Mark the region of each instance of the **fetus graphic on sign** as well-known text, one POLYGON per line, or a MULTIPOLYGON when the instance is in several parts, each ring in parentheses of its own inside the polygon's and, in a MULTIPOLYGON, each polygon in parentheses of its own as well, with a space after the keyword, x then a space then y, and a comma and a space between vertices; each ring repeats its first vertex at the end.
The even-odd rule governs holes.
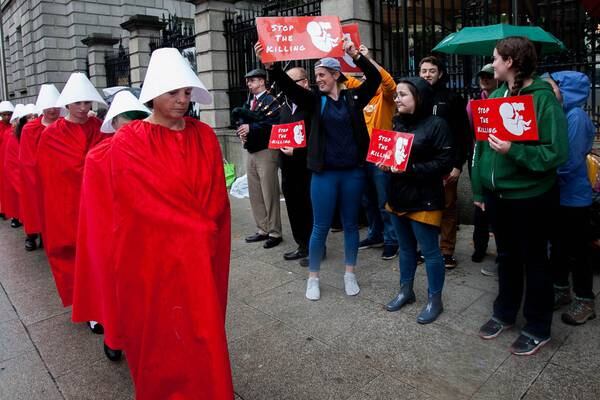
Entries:
POLYGON ((405 137, 398 137, 395 147, 395 160, 396 164, 400 165, 404 163, 404 162, 408 156, 406 149, 406 148, 408 144, 408 139, 405 137))
POLYGON ((294 137, 294 141, 299 145, 303 143, 304 142, 304 138, 303 125, 295 125, 293 129, 294 137))
POLYGON ((315 47, 324 52, 329 52, 338 45, 339 38, 333 38, 329 32, 332 28, 332 24, 328 22, 318 21, 310 21, 307 26, 307 31, 310 36, 312 42, 315 47))
POLYGON ((506 130, 512 134, 517 136, 521 136, 525 132, 530 129, 531 120, 525 121, 523 117, 519 112, 524 110, 525 108, 523 103, 510 103, 502 103, 499 108, 499 112, 502 119, 503 125, 506 130))
MULTIPOLYGON (((355 68, 356 68, 356 63, 355 65, 354 61, 351 56, 346 53, 345 53, 343 57, 344 60, 350 67, 355 68)), ((351 41, 352 39, 350 34, 348 33, 344 33, 344 40, 346 40, 351 41)))

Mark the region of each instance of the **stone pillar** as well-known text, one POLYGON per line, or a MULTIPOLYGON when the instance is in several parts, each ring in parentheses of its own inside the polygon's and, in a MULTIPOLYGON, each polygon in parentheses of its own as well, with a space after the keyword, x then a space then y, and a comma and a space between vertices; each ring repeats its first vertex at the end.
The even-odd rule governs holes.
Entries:
POLYGON ((88 61, 90 80, 95 87, 99 89, 107 87, 106 72, 105 59, 106 53, 113 50, 113 46, 119 42, 119 39, 113 38, 110 34, 92 33, 82 40, 82 43, 88 46, 88 61))
POLYGON ((221 143, 224 156, 227 160, 236 164, 236 172, 238 176, 244 173, 244 161, 245 153, 234 130, 230 129, 230 111, 229 98, 227 93, 228 87, 228 73, 226 41, 224 35, 224 28, 225 10, 235 8, 235 0, 194 0, 196 7, 195 24, 197 61, 199 77, 213 96, 213 103, 202 107, 201 114, 201 120, 214 128, 221 143))
POLYGON ((150 46, 151 39, 158 38, 160 30, 166 25, 157 17, 137 14, 131 17, 125 22, 121 24, 122 28, 130 32, 129 43, 131 82, 131 87, 140 87, 143 81, 149 63, 151 51, 150 46))
POLYGON ((371 8, 368 1, 360 0, 322 0, 321 9, 321 15, 334 15, 339 16, 342 24, 353 23, 358 23, 361 36, 361 43, 369 48, 373 48, 372 21, 371 8))

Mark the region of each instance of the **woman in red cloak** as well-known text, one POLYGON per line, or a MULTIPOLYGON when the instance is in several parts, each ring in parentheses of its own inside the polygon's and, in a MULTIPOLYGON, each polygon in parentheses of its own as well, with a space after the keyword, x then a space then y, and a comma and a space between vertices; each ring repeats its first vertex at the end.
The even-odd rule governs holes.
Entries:
POLYGON ((44 246, 62 303, 66 307, 72 304, 76 240, 81 183, 85 157, 88 151, 107 137, 100 130, 101 121, 94 117, 87 117, 93 102, 105 104, 103 99, 83 73, 73 73, 67 82, 57 102, 56 107, 66 106, 68 113, 67 117, 60 118, 43 131, 38 146, 37 162, 42 192, 42 206, 44 246))
POLYGON ((4 161, 5 143, 6 145, 5 136, 5 132, 10 130, 12 126, 10 122, 14 111, 14 106, 8 101, 2 101, 0 104, 0 219, 6 219, 4 212, 3 195, 4 169, 4 161))
POLYGON ((43 84, 41 88, 36 103, 36 110, 43 115, 27 123, 22 130, 19 143, 19 155, 21 186, 20 206, 21 218, 27 236, 25 240, 25 250, 30 252, 38 248, 37 240, 41 231, 41 196, 36 162, 37 148, 42 131, 58 119, 63 109, 54 106, 60 94, 53 84, 43 84))
POLYGON ((225 183, 220 145, 213 130, 207 124, 185 116, 191 101, 210 104, 211 96, 179 52, 171 47, 153 51, 139 101, 152 104, 153 112, 146 120, 133 122, 119 130, 113 137, 109 157, 113 205, 113 259, 116 276, 117 313, 121 316, 119 330, 123 336, 122 344, 133 379, 138 400, 179 399, 233 400, 233 393, 225 329, 225 320, 230 250, 230 209, 225 183))

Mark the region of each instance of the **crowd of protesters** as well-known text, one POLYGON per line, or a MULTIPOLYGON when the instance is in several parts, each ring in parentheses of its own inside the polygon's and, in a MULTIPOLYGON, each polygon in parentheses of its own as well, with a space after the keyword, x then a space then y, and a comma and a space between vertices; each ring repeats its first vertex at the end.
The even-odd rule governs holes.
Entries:
MULTIPOLYGON (((419 300, 424 303, 416 321, 421 324, 433 323, 443 311, 443 290, 446 271, 456 268, 457 184, 467 163, 473 190, 475 223, 473 262, 483 262, 491 231, 496 241, 497 255, 495 266, 482 268, 482 274, 498 276, 498 294, 489 320, 480 327, 479 337, 492 340, 515 324, 522 301, 526 323, 509 351, 518 355, 532 355, 550 340, 553 311, 567 305, 561 320, 578 326, 595 317, 592 268, 586 260, 591 236, 588 228, 592 193, 585 160, 592 147, 594 127, 582 108, 591 88, 586 75, 568 70, 541 77, 536 72, 536 51, 528 38, 510 37, 497 42, 492 62, 478 72, 481 99, 532 95, 540 140, 510 143, 491 134, 486 141, 473 141, 471 104, 447 88, 444 62, 432 55, 419 63, 419 75, 395 80, 370 56, 367 48, 345 40, 344 51, 363 72, 362 79, 345 75, 337 58, 323 58, 314 63, 315 89, 311 87, 306 69, 295 66, 285 71, 279 63, 267 63, 245 75, 250 97, 235 117, 238 135, 248 153, 247 168, 250 202, 257 229, 245 242, 263 242, 266 250, 282 243, 278 169, 296 247, 282 255, 287 260, 297 260, 308 269, 306 299, 320 300, 319 272, 326 254, 326 240, 336 218, 340 217, 344 239, 344 290, 349 297, 360 293, 357 275, 359 249, 382 248, 382 260, 398 259, 400 275, 398 293, 384 307, 391 313, 419 300), (371 136, 376 129, 412 133, 414 138, 406 170, 365 162, 371 136), (269 138, 272 125, 304 120, 308 135, 306 148, 269 149, 269 138), (415 275, 419 263, 425 263, 428 299, 416 298, 415 275), (369 232, 361 242, 358 223, 365 207, 369 232), (275 96, 266 84, 269 77, 281 93, 275 96), (571 296, 570 274, 575 297, 571 296)), ((102 96, 83 73, 73 73, 61 93, 52 85, 42 85, 35 106, 0 102, 0 213, 14 229, 24 224, 26 251, 44 248, 63 306, 72 306, 72 321, 87 323, 91 332, 104 335, 104 352, 111 361, 119 361, 125 352, 138 399, 192 398, 205 399, 232 399, 233 392, 225 330, 230 246, 230 208, 225 186, 221 150, 212 128, 186 115, 192 101, 208 105, 213 98, 176 48, 153 51, 141 93, 127 89, 102 96), (102 122, 91 110, 93 104, 104 106, 110 105, 102 122)), ((257 42, 255 50, 259 58, 264 48, 257 42)))
MULTIPOLYGON (((532 95, 540 140, 514 143, 490 134, 487 141, 475 141, 471 103, 446 87, 447 75, 443 61, 434 55, 423 58, 419 65, 419 77, 403 77, 395 81, 370 55, 367 48, 346 42, 346 51, 363 72, 361 79, 343 73, 338 59, 321 58, 314 66, 316 88, 311 90, 305 70, 295 67, 285 73, 279 63, 264 63, 265 70, 252 70, 246 78, 250 92, 257 76, 265 94, 268 78, 282 95, 287 110, 308 125, 307 149, 282 148, 280 154, 284 192, 292 231, 298 247, 284 254, 286 260, 299 259, 302 266, 309 266, 306 293, 308 300, 320 300, 319 272, 327 235, 338 212, 341 217, 344 234, 345 294, 353 296, 361 291, 355 274, 358 250, 383 247, 382 260, 399 259, 400 275, 399 293, 384 307, 389 311, 398 311, 405 305, 417 301, 413 287, 417 264, 425 263, 429 295, 416 321, 423 324, 434 322, 443 310, 442 294, 446 270, 451 270, 459 264, 454 255, 458 221, 457 184, 466 163, 472 185, 474 204, 473 263, 481 263, 486 256, 490 235, 496 240, 497 254, 495 263, 483 264, 481 274, 498 277, 498 293, 490 320, 481 326, 479 336, 490 340, 514 325, 524 296, 523 312, 526 322, 510 350, 517 355, 532 355, 550 340, 553 311, 568 305, 561 320, 575 326, 595 317, 592 269, 588 257, 592 237, 589 230, 592 187, 587 175, 586 156, 590 153, 595 130, 583 107, 591 90, 587 75, 569 70, 540 77, 536 70, 537 57, 534 46, 527 38, 511 37, 499 41, 492 56, 493 62, 484 66, 477 75, 480 99, 532 95), (369 139, 374 128, 415 134, 407 170, 403 171, 365 161, 369 139), (367 213, 367 236, 360 242, 358 238, 359 214, 367 213), (294 157, 295 185, 294 193, 285 193, 291 182, 289 157, 294 157), (571 272, 575 295, 572 299, 569 277, 571 272), (312 228, 306 222, 312 213, 312 228)), ((273 238, 257 218, 257 232, 246 238, 247 242, 266 240, 265 248, 273 247, 273 238)), ((242 124, 237 133, 244 140, 261 137, 267 150, 270 129, 251 131, 248 137, 242 124)), ((293 120, 288 117, 260 120, 271 125, 293 120)), ((254 48, 259 59, 264 49, 258 42, 254 48)), ((263 206, 255 203, 251 188, 250 201, 253 210, 263 206)), ((252 110, 251 100, 244 107, 252 110)), ((282 241, 278 231, 277 244, 282 241)))

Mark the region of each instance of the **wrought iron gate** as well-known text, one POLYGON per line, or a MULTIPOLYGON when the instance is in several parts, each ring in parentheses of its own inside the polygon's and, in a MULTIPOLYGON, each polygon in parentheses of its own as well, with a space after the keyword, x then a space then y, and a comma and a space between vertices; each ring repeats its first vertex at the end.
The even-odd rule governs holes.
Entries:
POLYGON ((105 58, 106 77, 107 81, 107 87, 116 86, 130 86, 131 82, 130 77, 130 60, 128 51, 127 51, 120 42, 118 50, 112 53, 106 53, 105 58))
MULTIPOLYGON (((263 16, 297 16, 320 15, 321 11, 321 0, 277 0, 266 2, 265 6, 249 9, 235 9, 227 10, 224 24, 227 47, 228 79, 228 92, 231 108, 242 105, 246 98, 247 90, 245 84, 244 76, 248 70, 259 67, 260 63, 256 59, 253 47, 257 40, 255 18, 263 16)), ((308 64, 307 60, 295 64, 306 68, 308 64)), ((312 73, 311 69, 307 68, 308 73, 312 73)))

